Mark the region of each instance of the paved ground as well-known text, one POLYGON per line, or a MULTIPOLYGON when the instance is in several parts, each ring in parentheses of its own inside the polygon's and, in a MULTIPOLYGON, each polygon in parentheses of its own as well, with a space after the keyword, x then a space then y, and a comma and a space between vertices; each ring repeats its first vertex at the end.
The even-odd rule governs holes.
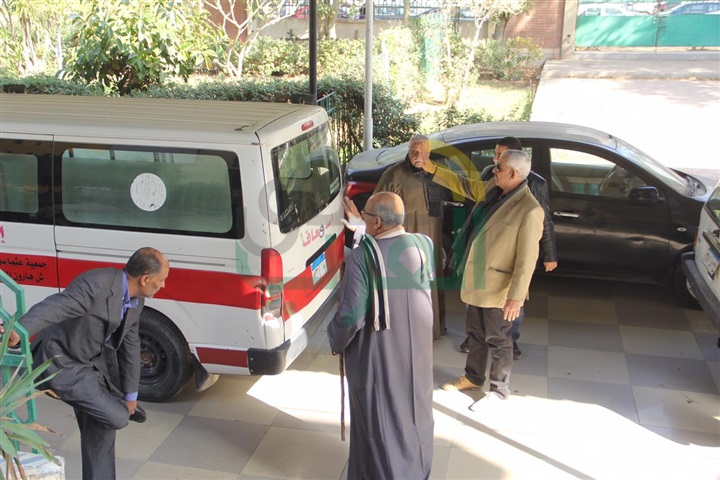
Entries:
MULTIPOLYGON (((466 356, 456 350, 464 335, 464 309, 456 293, 450 295, 447 336, 434 343, 434 390, 435 448, 432 479, 499 479, 718 480, 720 451, 720 350, 716 349, 717 331, 701 311, 684 309, 661 287, 543 277, 534 279, 520 343, 524 356, 514 364, 511 380, 512 397, 499 408, 490 406, 475 413, 468 408, 483 394, 441 391, 438 386, 461 375, 466 356)), ((349 444, 339 439, 340 391, 336 357, 330 355, 324 327, 320 329, 299 359, 282 375, 259 377, 224 377, 205 393, 188 390, 169 403, 144 405, 150 417, 146 424, 132 424, 117 435, 118 474, 120 479, 344 479, 349 444)), ((80 479, 79 437, 71 409, 59 401, 41 397, 39 422, 49 425, 63 436, 43 434, 67 461, 67 480, 80 479)))
POLYGON ((532 109, 531 120, 540 120, 579 124, 608 132, 633 144, 666 165, 697 173, 709 174, 720 179, 720 144, 717 140, 720 129, 720 51, 698 52, 630 53, 606 52, 575 53, 571 59, 548 61, 545 65, 532 109))
MULTIPOLYGON (((716 349, 717 331, 701 311, 684 309, 661 287, 543 277, 534 280, 521 342, 524 357, 515 364, 511 381, 514 396, 499 410, 468 410, 481 394, 434 391, 435 438, 433 479, 671 479, 718 480, 720 451, 720 350, 716 349)), ((322 328, 302 355, 283 375, 260 377, 224 377, 207 392, 186 391, 169 403, 144 405, 151 416, 146 424, 132 424, 118 435, 118 473, 120 479, 343 479, 349 445, 339 439, 339 381, 336 357, 331 357, 322 328)), ((576 56, 574 61, 549 62, 539 89, 532 118, 579 123, 617 134, 668 164, 713 172, 720 164, 719 145, 716 141, 720 118, 719 56, 688 61, 689 56, 648 58, 594 57, 576 56), (628 72, 642 72, 642 78, 629 78, 628 72)), ((67 479, 79 479, 79 436, 70 407, 44 397, 40 401, 40 420, 63 436, 44 434, 67 463, 67 479)), ((434 344, 434 377, 436 387, 462 373, 465 357, 456 350, 463 337, 464 311, 456 295, 451 295, 448 335, 434 344)))

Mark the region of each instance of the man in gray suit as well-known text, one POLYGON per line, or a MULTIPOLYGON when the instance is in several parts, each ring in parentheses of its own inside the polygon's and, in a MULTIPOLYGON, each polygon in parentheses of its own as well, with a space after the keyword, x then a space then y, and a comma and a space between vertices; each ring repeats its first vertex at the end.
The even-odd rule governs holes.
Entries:
MULTIPOLYGON (((162 288, 169 273, 169 263, 165 256, 156 249, 146 247, 138 250, 130 257, 124 269, 102 268, 87 271, 75 278, 63 292, 51 296, 31 308, 19 321, 33 338, 32 344, 33 362, 36 367, 52 357, 54 362, 44 373, 45 377, 57 372, 56 376, 43 385, 74 409, 81 435, 83 480, 106 480, 115 478, 115 445, 116 431, 127 426, 129 420, 144 422, 146 414, 137 404, 141 364, 140 359, 139 321, 145 298, 150 298, 162 288)), ((17 344, 19 337, 16 332, 11 332, 9 342, 11 346, 17 344)))

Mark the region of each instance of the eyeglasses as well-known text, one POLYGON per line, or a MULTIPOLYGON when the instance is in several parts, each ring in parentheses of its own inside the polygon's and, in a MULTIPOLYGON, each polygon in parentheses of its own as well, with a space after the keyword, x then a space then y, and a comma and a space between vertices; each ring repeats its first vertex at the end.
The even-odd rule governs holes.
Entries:
POLYGON ((361 213, 362 218, 364 219, 366 215, 369 216, 377 217, 381 219, 382 221, 382 219, 379 215, 368 212, 367 212, 364 210, 362 210, 361 213))

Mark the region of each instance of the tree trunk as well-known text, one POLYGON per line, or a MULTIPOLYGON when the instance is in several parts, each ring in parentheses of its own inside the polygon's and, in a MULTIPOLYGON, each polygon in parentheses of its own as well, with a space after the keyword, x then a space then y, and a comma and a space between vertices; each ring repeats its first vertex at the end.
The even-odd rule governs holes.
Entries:
POLYGON ((470 74, 473 68, 476 51, 479 43, 480 33, 487 19, 485 18, 475 20, 476 29, 466 67, 463 77, 463 79, 458 97, 458 99, 462 99, 464 97, 469 81, 470 74))
POLYGON ((55 50, 56 58, 56 65, 58 71, 62 70, 63 66, 63 51, 61 31, 59 26, 56 31, 56 46, 55 50))
POLYGON ((20 21, 22 32, 22 39, 23 61, 24 65, 22 67, 24 73, 33 72, 35 68, 37 60, 35 50, 32 34, 31 22, 27 16, 21 15, 20 21))
POLYGON ((332 12, 331 16, 328 20, 327 31, 327 38, 333 39, 337 39, 336 26, 336 22, 339 12, 340 0, 333 0, 332 5, 332 12))
POLYGON ((411 5, 410 0, 404 0, 403 5, 404 5, 403 12, 403 25, 408 25, 409 21, 410 13, 410 7, 411 5))
POLYGON ((498 19, 496 27, 493 35, 493 39, 499 43, 505 45, 505 37, 506 27, 508 22, 508 18, 502 17, 498 19))

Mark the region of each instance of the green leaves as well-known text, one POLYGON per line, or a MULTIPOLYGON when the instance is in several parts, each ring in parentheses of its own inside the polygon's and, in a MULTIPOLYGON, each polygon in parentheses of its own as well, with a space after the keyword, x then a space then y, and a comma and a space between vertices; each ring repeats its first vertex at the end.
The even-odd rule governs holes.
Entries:
MULTIPOLYGON (((35 369, 27 369, 22 364, 12 368, 17 363, 8 351, 9 334, 4 334, 0 343, 0 364, 3 368, 2 387, 0 391, 0 452, 8 467, 17 458, 19 453, 13 442, 39 452, 47 459, 59 465, 59 460, 46 449, 49 445, 36 431, 52 431, 36 422, 24 423, 16 412, 21 410, 33 399, 44 392, 36 391, 37 387, 54 376, 52 375, 43 380, 38 380, 39 376, 51 365, 52 358, 35 369)), ((16 318, 12 317, 5 327, 7 332, 11 331, 16 318)), ((0 471, 0 479, 4 479, 4 473, 0 471)), ((24 479, 24 473, 20 467, 20 474, 24 479)))
POLYGON ((125 96, 134 90, 143 90, 152 85, 160 85, 167 75, 174 75, 185 81, 194 72, 197 65, 211 65, 216 50, 207 47, 217 41, 216 26, 208 21, 207 13, 200 2, 149 2, 141 0, 95 0, 93 7, 83 16, 76 19, 76 42, 62 73, 65 78, 103 85, 105 91, 113 91, 125 96))

